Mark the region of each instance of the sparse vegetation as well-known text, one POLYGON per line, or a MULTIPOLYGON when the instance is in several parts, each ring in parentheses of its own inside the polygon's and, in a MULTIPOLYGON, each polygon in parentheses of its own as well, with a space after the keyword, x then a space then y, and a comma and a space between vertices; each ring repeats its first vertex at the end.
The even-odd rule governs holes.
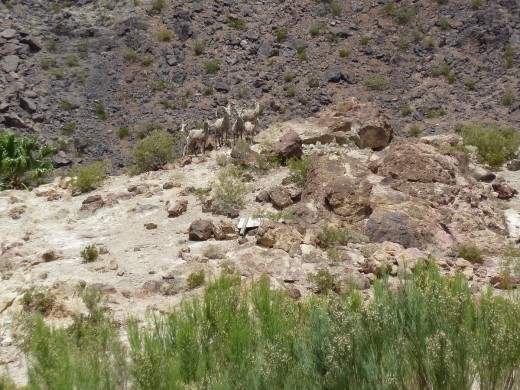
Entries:
POLYGON ((370 41, 372 38, 370 36, 366 35, 362 37, 361 36, 359 43, 364 46, 364 45, 368 45, 370 41))
POLYGON ((468 78, 470 79, 467 79, 465 84, 469 91, 470 90, 472 91, 475 90, 475 83, 473 79, 472 78, 468 78))
POLYGON ((414 137, 418 137, 422 131, 420 127, 416 125, 412 125, 410 128, 409 132, 410 136, 414 137))
POLYGON ((148 9, 148 13, 151 14, 160 14, 162 11, 164 7, 164 0, 153 0, 149 8, 148 9))
POLYGON ((389 83, 387 79, 383 77, 378 75, 373 75, 375 76, 370 76, 365 79, 364 84, 367 89, 372 90, 377 90, 379 91, 387 89, 389 85, 389 83))
POLYGON ((176 109, 176 106, 174 104, 167 100, 163 100, 160 102, 165 108, 170 109, 174 109, 172 110, 176 109))
POLYGON ((60 102, 60 108, 67 111, 71 111, 79 108, 79 105, 73 102, 71 102, 65 99, 61 99, 60 102))
POLYGON ((482 4, 482 0, 470 0, 471 6, 471 7, 473 10, 477 10, 482 4))
POLYGON ((337 283, 336 279, 330 272, 327 268, 320 268, 317 273, 308 275, 308 281, 316 285, 319 293, 328 293, 334 291, 336 288, 336 283, 337 283))
POLYGON ((117 135, 120 140, 124 139, 128 137, 130 133, 129 129, 126 127, 120 127, 118 130, 117 135))
POLYGON ((312 25, 311 25, 309 29, 309 34, 310 32, 311 36, 316 36, 320 34, 322 29, 323 29, 323 25, 320 23, 316 23, 312 25))
POLYGON ((79 65, 79 60, 77 56, 75 55, 68 55, 70 56, 66 56, 65 61, 68 67, 75 67, 79 65))
POLYGON ((512 90, 508 89, 503 94, 501 98, 501 104, 504 106, 511 106, 518 98, 517 96, 512 90))
POLYGON ((506 46, 504 50, 504 57, 507 69, 508 68, 512 68, 514 65, 515 51, 513 47, 511 46, 506 46))
POLYGON ((326 249, 332 248, 339 245, 346 245, 349 243, 365 243, 369 241, 367 236, 363 234, 353 230, 331 226, 326 226, 318 233, 316 237, 318 245, 323 248, 326 249))
POLYGON ((397 7, 393 0, 386 3, 383 7, 383 13, 387 16, 391 17, 398 23, 402 25, 407 25, 410 21, 415 12, 414 9, 415 8, 403 6, 397 7))
POLYGON ((165 29, 164 29, 160 31, 159 32, 157 36, 158 40, 162 42, 170 42, 173 36, 169 30, 165 29))
POLYGON ((203 43, 201 42, 195 42, 194 49, 195 54, 198 56, 203 54, 205 50, 205 47, 203 43))
POLYGON ((308 79, 308 84, 310 88, 318 88, 320 85, 320 81, 317 77, 313 76, 308 79))
POLYGON ((468 244, 463 244, 459 245, 458 252, 458 256, 463 258, 473 263, 482 263, 483 261, 482 251, 473 243, 466 243, 468 244))
POLYGON ((432 108, 428 108, 425 113, 426 117, 430 119, 437 118, 445 115, 446 113, 446 111, 441 107, 430 107, 432 108))
POLYGON ((90 245, 85 246, 83 250, 80 253, 84 263, 88 263, 93 262, 98 259, 99 255, 99 251, 97 247, 93 244, 88 244, 90 245))
POLYGON ((78 43, 76 47, 79 53, 84 53, 88 52, 89 44, 89 40, 87 39, 83 39, 79 44, 78 43))
POLYGON ((78 189, 84 193, 94 190, 102 185, 107 176, 107 171, 111 168, 111 164, 109 160, 102 161, 96 161, 87 165, 74 165, 70 172, 70 176, 73 178, 72 183, 72 189, 78 189))
POLYGON ((436 47, 436 43, 434 39, 430 37, 426 37, 423 41, 424 46, 427 48, 432 48, 436 47))
POLYGON ((201 269, 200 271, 191 273, 188 277, 186 281, 187 289, 192 290, 190 289, 194 289, 203 285, 205 281, 205 274, 204 270, 201 269))
POLYGON ((42 287, 31 286, 24 294, 21 300, 24 310, 29 312, 36 313, 45 316, 50 313, 55 305, 56 301, 56 296, 47 289, 42 287))
POLYGON ((218 214, 225 214, 229 207, 240 209, 244 203, 244 197, 247 192, 245 184, 240 181, 240 171, 235 165, 228 165, 220 170, 216 181, 213 185, 213 211, 218 214))
POLYGON ((431 69, 430 74, 432 77, 447 76, 449 75, 452 69, 448 64, 442 64, 441 66, 435 67, 431 69))
POLYGON ((76 123, 72 122, 67 122, 66 124, 62 126, 61 131, 63 135, 69 136, 75 131, 77 127, 76 123))
POLYGON ((134 63, 138 61, 139 59, 139 57, 136 51, 132 49, 128 48, 123 51, 123 57, 126 61, 134 63))
POLYGON ((297 92, 296 88, 293 86, 288 86, 285 90, 285 96, 291 98, 296 96, 297 92))
POLYGON ((449 23, 447 19, 443 17, 439 21, 439 26, 441 29, 442 30, 448 30, 450 27, 449 23))
POLYGON ((208 244, 204 249, 202 253, 203 255, 204 256, 210 259, 222 259, 225 257, 225 253, 224 249, 220 246, 215 244, 208 244))
POLYGON ((173 160, 176 156, 174 152, 174 148, 178 141, 175 139, 164 130, 154 130, 145 138, 137 143, 134 153, 134 160, 135 158, 137 172, 143 172, 160 169, 164 164, 173 160))
POLYGON ((204 62, 204 66, 206 74, 210 74, 213 75, 217 74, 220 68, 220 66, 218 62, 214 60, 208 60, 204 62))
POLYGON ((401 107, 401 112, 402 116, 407 116, 411 114, 412 113, 412 109, 409 103, 404 103, 401 107))
POLYGON ((308 59, 306 51, 306 48, 303 46, 298 46, 296 50, 297 50, 297 58, 301 61, 307 61, 308 59))
POLYGON ((288 36, 288 33, 286 29, 281 27, 276 30, 276 38, 277 42, 282 42, 286 40, 288 36))
POLYGON ((412 41, 415 43, 419 43, 422 37, 422 32, 417 28, 416 28, 411 31, 412 41))
POLYGON ((246 21, 243 19, 231 17, 230 16, 227 20, 227 24, 231 27, 237 30, 244 30, 246 25, 246 21))
POLYGON ((105 120, 108 119, 108 115, 106 111, 104 103, 101 101, 95 102, 97 101, 93 102, 93 108, 96 113, 96 114, 101 120, 105 120))
POLYGON ((50 69, 51 74, 57 79, 62 79, 65 75, 65 71, 61 68, 57 67, 50 69))
POLYGON ((208 86, 203 90, 202 95, 205 96, 209 96, 213 94, 213 86, 209 85, 211 86, 208 86))
POLYGON ((494 123, 477 123, 473 124, 467 124, 462 127, 461 132, 465 145, 472 145, 477 147, 478 155, 480 162, 485 163, 493 167, 499 167, 507 161, 515 157, 520 143, 520 133, 511 128, 504 126, 500 126, 494 123))
POLYGON ((49 70, 51 67, 55 67, 57 66, 57 62, 55 58, 43 58, 40 63, 41 67, 45 70, 49 70))
POLYGON ((305 185, 310 167, 312 165, 313 159, 308 156, 303 156, 301 159, 291 158, 287 160, 287 165, 289 168, 291 177, 293 182, 297 185, 301 187, 305 185))
POLYGON ((288 72, 285 72, 284 77, 284 81, 287 83, 291 82, 291 80, 292 82, 294 78, 294 74, 290 71, 286 71, 288 72))
POLYGON ((351 55, 351 51, 347 49, 342 49, 339 51, 339 55, 341 58, 345 58, 350 56, 351 55))

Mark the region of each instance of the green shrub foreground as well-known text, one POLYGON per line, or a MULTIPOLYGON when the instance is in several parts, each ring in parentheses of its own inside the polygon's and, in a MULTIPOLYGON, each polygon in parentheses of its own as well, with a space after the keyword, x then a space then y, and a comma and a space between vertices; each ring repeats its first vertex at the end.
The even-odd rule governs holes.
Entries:
POLYGON ((164 316, 153 317, 144 329, 133 320, 127 325, 129 345, 124 348, 119 340, 117 328, 90 295, 90 315, 77 317, 68 329, 55 329, 46 325, 39 316, 33 322, 25 342, 29 365, 29 389, 269 389, 512 389, 520 386, 520 307, 517 301, 493 296, 489 291, 474 299, 463 276, 444 278, 432 262, 408 276, 397 289, 391 289, 383 280, 375 284, 374 299, 366 303, 355 290, 345 295, 326 294, 295 302, 282 292, 271 290, 266 280, 260 280, 247 289, 240 285, 240 276, 222 276, 207 284, 204 296, 185 301, 180 308, 164 316))

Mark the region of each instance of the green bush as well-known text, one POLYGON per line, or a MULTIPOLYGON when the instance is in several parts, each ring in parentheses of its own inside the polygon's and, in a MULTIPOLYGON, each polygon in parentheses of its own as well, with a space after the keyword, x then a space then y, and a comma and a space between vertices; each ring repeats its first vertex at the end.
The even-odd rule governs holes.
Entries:
POLYGON ((458 256, 463 258, 473 263, 483 263, 482 251, 474 244, 473 243, 470 243, 466 244, 461 244, 458 249, 458 256))
POLYGON ((504 50, 504 57, 507 69, 508 68, 512 68, 514 65, 515 51, 513 47, 511 46, 506 46, 504 50))
POLYGON ((362 38, 361 36, 359 43, 364 46, 364 45, 368 45, 368 44, 372 38, 369 36, 363 36, 362 38))
POLYGON ((93 107, 96 114, 101 120, 105 120, 108 119, 108 115, 106 111, 104 103, 101 101, 97 102, 93 102, 93 107))
POLYGON ((109 160, 98 161, 85 165, 74 165, 70 172, 70 176, 73 178, 72 183, 72 189, 78 189, 83 193, 85 193, 94 190, 102 185, 107 176, 107 172, 110 168, 111 164, 109 160))
MULTIPOLYGON (((128 347, 124 348, 115 322, 109 319, 105 308, 99 306, 100 293, 84 299, 89 314, 73 316, 73 324, 65 328, 56 328, 35 315, 24 329, 22 347, 27 356, 29 389, 167 389, 190 388, 226 389, 470 389, 476 386, 483 389, 514 389, 520 386, 520 378, 516 375, 520 364, 520 302, 495 295, 488 289, 475 300, 464 276, 442 277, 432 261, 418 263, 413 273, 405 275, 397 288, 383 279, 375 281, 373 298, 366 303, 361 294, 351 289, 346 295, 329 294, 296 302, 282 291, 272 289, 266 276, 243 287, 240 275, 224 275, 206 284, 203 296, 185 300, 178 308, 164 315, 153 316, 145 327, 135 319, 123 327, 128 335, 128 347)), ((326 273, 322 271, 324 286, 332 286, 326 273)))
POLYGON ((476 147, 478 151, 478 157, 480 161, 494 167, 498 167, 502 165, 507 161, 515 157, 520 143, 520 133, 511 128, 491 123, 485 124, 478 123, 474 124, 467 124, 462 127, 461 132, 465 145, 471 145, 476 147))
POLYGON ((288 72, 285 72, 284 76, 284 80, 286 83, 291 82, 294 78, 294 74, 290 71, 286 71, 288 72))
POLYGON ((80 253, 84 263, 88 263, 93 262, 99 257, 99 251, 95 245, 93 244, 88 244, 80 253))
POLYGON ((331 226, 326 226, 318 233, 316 237, 318 245, 323 248, 326 249, 334 247, 338 245, 346 245, 349 243, 366 243, 369 241, 368 237, 363 234, 353 230, 343 228, 339 228, 331 226))
POLYGON ((168 162, 172 161, 176 156, 174 149, 178 143, 176 139, 163 130, 153 130, 150 135, 138 142, 134 151, 134 157, 138 172, 144 172, 158 169, 168 162))
POLYGON ((197 56, 203 54, 205 50, 205 48, 204 44, 200 42, 196 42, 194 46, 194 51, 197 56))
POLYGON ((217 74, 220 69, 220 66, 218 62, 214 60, 208 60, 204 62, 204 66, 206 74, 210 74, 212 75, 217 74))
POLYGON ((318 78, 313 76, 308 79, 308 84, 310 88, 318 88, 320 86, 320 82, 318 78))
POLYGON ((164 0, 153 0, 148 10, 148 13, 151 14, 160 14, 162 11, 164 7, 164 0))
POLYGON ((377 90, 379 91, 387 89, 389 85, 389 83, 387 79, 381 76, 375 75, 377 76, 370 76, 366 78, 364 84, 367 89, 372 90, 377 90))
POLYGON ((351 55, 351 51, 347 49, 342 49, 339 51, 339 55, 341 58, 345 58, 350 56, 351 55))
POLYGON ((452 69, 448 64, 444 64, 437 67, 431 69, 430 73, 432 77, 447 76, 449 75, 452 69))
POLYGON ((201 271, 191 273, 188 277, 186 282, 187 288, 188 289, 194 289, 203 285, 205 280, 205 274, 204 270, 199 270, 201 271))
POLYGON ((504 106, 509 106, 513 104, 518 98, 516 94, 511 90, 509 90, 509 89, 505 91, 501 98, 501 104, 504 106))
POLYGON ((421 132, 422 131, 420 127, 416 125, 412 125, 409 132, 411 137, 418 137, 421 132))
POLYGON ((67 122, 66 124, 62 126, 61 130, 62 134, 69 136, 70 135, 76 130, 77 126, 74 122, 67 122))
POLYGON ((288 86, 285 91, 285 96, 291 98, 296 96, 297 92, 296 88, 293 86, 288 86))
POLYGON ((128 137, 130 133, 129 129, 126 127, 120 127, 118 130, 117 135, 120 140, 124 139, 128 137))
POLYGON ((411 114, 412 113, 412 109, 409 103, 404 103, 401 107, 401 112, 402 116, 407 116, 411 114))
POLYGON ((244 198, 247 192, 246 185, 239 180, 240 172, 238 168, 232 164, 221 169, 217 177, 217 181, 213 183, 213 201, 212 205, 214 213, 225 214, 230 207, 239 209, 243 207, 244 203, 244 198))
POLYGON ((159 32, 157 35, 158 40, 163 42, 167 42, 171 40, 173 36, 169 30, 165 29, 160 31, 159 32))
POLYGON ((300 159, 294 158, 294 157, 287 160, 287 165, 289 168, 292 181, 297 185, 301 187, 305 185, 310 167, 311 167, 313 160, 310 156, 304 156, 300 159))
POLYGON ((43 58, 40 63, 42 69, 47 70, 51 68, 51 67, 55 67, 57 66, 57 62, 55 58, 43 58))
POLYGON ((37 137, 29 138, 15 135, 12 131, 7 130, 0 133, 0 190, 7 188, 17 188, 26 187, 47 174, 52 171, 53 167, 49 159, 55 150, 47 145, 37 148, 37 137))
POLYGON ((306 48, 303 46, 299 46, 296 48, 297 52, 297 58, 301 61, 307 61, 308 59, 306 51, 306 48))
POLYGON ((243 19, 231 17, 229 17, 227 21, 227 24, 231 27, 237 30, 244 30, 246 25, 246 21, 243 19))
POLYGON ((277 42, 282 42, 286 40, 288 36, 288 33, 286 29, 284 28, 278 28, 276 31, 276 38, 277 42))
POLYGON ((79 62, 79 60, 77 56, 75 55, 70 55, 65 58, 65 60, 66 62, 69 67, 74 67, 78 66, 79 62))
POLYGON ((69 101, 65 99, 61 99, 60 102, 60 108, 67 111, 72 111, 79 108, 79 105, 75 103, 69 101))
POLYGON ((138 61, 139 59, 139 57, 136 51, 132 49, 128 48, 130 49, 125 49, 123 52, 123 58, 127 61, 134 63, 138 61))
POLYGON ((316 285, 319 293, 327 293, 332 291, 336 289, 336 284, 337 282, 335 277, 331 274, 329 270, 325 268, 320 268, 316 274, 312 274, 308 275, 308 281, 316 285))
POLYGON ((56 299, 55 295, 51 293, 48 289, 41 287, 31 286, 24 294, 21 300, 23 306, 25 311, 29 311, 34 313, 38 313, 42 315, 46 315, 50 313, 53 308, 55 304, 56 299))
POLYGON ((316 24, 311 25, 309 29, 309 33, 313 36, 316 36, 320 34, 320 33, 323 28, 323 24, 319 23, 314 23, 316 24))

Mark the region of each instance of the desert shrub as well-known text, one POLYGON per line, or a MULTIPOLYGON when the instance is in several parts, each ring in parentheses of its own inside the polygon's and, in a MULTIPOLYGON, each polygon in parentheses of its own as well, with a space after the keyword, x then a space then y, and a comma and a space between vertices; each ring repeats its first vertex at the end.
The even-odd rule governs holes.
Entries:
POLYGON ((351 55, 351 51, 347 49, 342 49, 339 51, 339 55, 341 58, 345 58, 350 56, 351 55))
POLYGON ((84 53, 88 52, 89 45, 89 41, 88 39, 84 39, 79 42, 76 47, 79 53, 84 53))
POLYGON ((201 269, 200 271, 194 272, 190 274, 187 278, 186 283, 187 289, 194 289, 203 285, 205 280, 205 274, 204 270, 201 269))
POLYGON ((363 234, 353 230, 342 228, 335 227, 331 226, 326 226, 316 235, 317 242, 319 246, 325 249, 331 248, 335 246, 342 245, 346 245, 349 243, 364 243, 368 242, 368 238, 363 234))
POLYGON ((206 74, 210 74, 212 75, 217 74, 220 69, 220 66, 218 62, 214 60, 208 60, 204 62, 204 66, 206 74))
POLYGON ((214 212, 219 213, 225 213, 227 209, 231 207, 239 209, 244 205, 244 198, 247 192, 246 185, 240 181, 240 171, 235 165, 230 165, 221 169, 217 177, 217 179, 213 184, 213 202, 212 204, 214 212))
POLYGON ((292 181, 297 185, 301 187, 305 185, 310 167, 312 165, 313 159, 308 156, 303 156, 301 159, 291 158, 287 160, 287 165, 289 168, 292 181))
POLYGON ((308 79, 308 83, 309 87, 314 88, 318 88, 320 86, 320 82, 318 78, 314 76, 313 76, 308 79))
POLYGON ((409 130, 410 136, 414 137, 418 137, 421 132, 422 131, 420 127, 416 125, 412 125, 409 130))
POLYGON ((174 149, 178 142, 176 139, 163 130, 154 130, 145 138, 139 141, 134 150, 134 157, 138 172, 143 172, 158 169, 164 164, 173 160, 176 156, 174 149))
POLYGON ((430 37, 426 37, 423 41, 423 45, 427 48, 434 48, 436 45, 436 43, 434 39, 430 37))
POLYGON ((331 12, 332 16, 336 16, 336 17, 341 15, 342 11, 342 9, 341 5, 337 3, 333 3, 331 7, 331 12))
POLYGON ((47 70, 53 67, 55 67, 57 66, 57 62, 55 58, 43 58, 40 63, 42 69, 47 70))
POLYGON ((244 30, 246 25, 246 21, 243 19, 231 17, 230 16, 227 20, 227 24, 231 27, 237 30, 244 30))
POLYGON ((276 31, 276 38, 277 42, 282 42, 286 40, 288 36, 288 33, 286 29, 284 28, 278 28, 276 31))
POLYGON ((108 115, 106 111, 104 103, 101 101, 97 101, 99 102, 93 102, 93 108, 97 116, 102 120, 104 120, 108 119, 108 115))
POLYGON ((509 106, 513 104, 518 98, 516 94, 511 90, 509 90, 509 89, 505 91, 501 98, 501 104, 504 106, 509 106))
POLYGON ((120 127, 117 132, 117 135, 120 140, 124 139, 128 137, 130 133, 129 129, 126 127, 120 127))
POLYGON ((463 258, 473 263, 483 263, 482 251, 473 243, 467 243, 459 245, 458 252, 458 256, 463 258))
POLYGON ((401 112, 402 116, 407 116, 411 114, 412 113, 412 109, 409 103, 404 103, 401 107, 401 112))
POLYGON ((209 85, 211 86, 208 86, 203 90, 202 95, 204 96, 208 96, 212 95, 214 90, 213 87, 214 86, 209 85))
POLYGON ((471 6, 471 7, 473 10, 477 10, 482 4, 482 0, 470 0, 471 6))
POLYGON ((475 83, 473 79, 471 78, 470 78, 466 80, 465 84, 468 89, 472 91, 475 89, 475 83))
POLYGON ((477 147, 479 161, 494 167, 499 167, 507 161, 515 157, 520 143, 520 133, 511 128, 492 123, 482 124, 477 123, 475 124, 467 124, 462 127, 461 132, 465 145, 471 145, 477 147))
POLYGON ((79 60, 77 56, 75 55, 68 55, 70 56, 66 56, 65 60, 67 65, 70 67, 74 67, 78 66, 79 62, 79 60))
POLYGON ((160 31, 159 32, 157 35, 158 40, 164 42, 170 41, 172 38, 173 37, 171 32, 169 30, 165 29, 160 31))
POLYGON ((162 11, 164 7, 164 0, 153 0, 149 8, 148 9, 148 13, 151 14, 160 14, 162 11))
POLYGON ((55 150, 49 146, 45 145, 38 148, 36 137, 30 138, 19 136, 9 130, 0 133, 0 190, 7 188, 17 188, 26 187, 34 183, 52 171, 53 167, 49 159, 55 150))
POLYGON ((296 48, 297 52, 297 58, 301 61, 307 61, 308 59, 306 51, 306 48, 303 46, 299 46, 296 48))
POLYGON ((123 57, 126 61, 134 63, 138 61, 139 59, 138 53, 134 50, 129 48, 123 51, 123 57))
POLYGON ((90 245, 85 246, 80 253, 84 263, 88 263, 93 262, 99 257, 99 251, 97 247, 93 244, 88 244, 90 245))
POLYGON ((151 89, 154 91, 164 91, 167 87, 167 85, 165 81, 163 80, 156 80, 150 84, 151 89))
POLYGON ((296 87, 291 85, 292 86, 288 86, 285 90, 285 96, 291 98, 296 96, 297 92, 296 87))
POLYGON ((425 113, 426 117, 430 119, 431 119, 443 116, 447 113, 445 111, 443 108, 439 108, 431 107, 433 108, 428 108, 425 113))
POLYGON ((152 64, 154 61, 154 56, 150 54, 148 55, 144 55, 141 60, 141 64, 144 66, 148 66, 152 64))
POLYGON ((60 102, 60 108, 67 111, 71 111, 79 108, 79 105, 73 102, 71 102, 65 99, 61 99, 60 102))
POLYGON ((327 293, 335 290, 337 281, 336 279, 330 272, 327 268, 321 268, 314 274, 308 275, 308 281, 316 285, 318 292, 323 293, 327 293))
POLYGON ((29 312, 38 313, 42 315, 46 315, 50 313, 54 306, 56 301, 55 295, 45 288, 41 287, 32 286, 23 294, 21 301, 24 310, 29 312))
POLYGON ((323 24, 319 23, 314 23, 316 24, 311 25, 309 29, 309 33, 313 36, 316 36, 320 34, 320 33, 323 28, 323 24))
POLYGON ((454 74, 450 74, 446 77, 447 82, 451 85, 455 83, 456 79, 456 76, 454 74))
POLYGON ((444 64, 437 67, 431 69, 430 74, 432 77, 447 76, 449 75, 452 69, 448 64, 444 64))
POLYGON ((448 21, 447 19, 443 17, 443 18, 439 20, 439 27, 443 30, 448 30, 450 26, 448 21))
POLYGON ((65 76, 65 72, 62 68, 56 67, 50 70, 50 71, 53 76, 57 79, 61 79, 65 76))
POLYGON ((419 43, 422 37, 422 32, 417 28, 416 28, 411 31, 411 33, 412 41, 415 43, 419 43))
POLYGON ((178 108, 171 102, 167 100, 161 100, 161 102, 160 102, 165 108, 169 109, 173 109, 174 110, 178 108))
POLYGON ((291 82, 294 78, 294 73, 290 71, 288 71, 284 73, 284 80, 286 83, 291 82))
POLYGON ((339 36, 339 35, 335 33, 329 32, 327 36, 327 39, 330 44, 333 44, 338 42, 340 37, 339 36))
POLYGON ((194 51, 197 56, 203 54, 205 50, 205 47, 203 43, 201 42, 195 42, 194 49, 194 51))
POLYGON ((70 135, 75 131, 77 127, 76 123, 72 122, 68 122, 62 126, 61 130, 62 134, 69 136, 70 135))
POLYGON ((366 35, 366 36, 361 37, 359 43, 364 46, 364 45, 368 45, 368 44, 372 38, 371 37, 366 35))
POLYGON ((102 185, 107 176, 107 171, 111 168, 111 164, 109 160, 98 161, 85 165, 74 165, 70 171, 70 175, 72 178, 72 189, 78 189, 84 193, 94 190, 102 185))
POLYGON ((365 79, 364 84, 367 89, 372 90, 377 90, 379 91, 387 89, 389 85, 389 83, 387 79, 381 76, 377 75, 373 76, 370 76, 365 79))

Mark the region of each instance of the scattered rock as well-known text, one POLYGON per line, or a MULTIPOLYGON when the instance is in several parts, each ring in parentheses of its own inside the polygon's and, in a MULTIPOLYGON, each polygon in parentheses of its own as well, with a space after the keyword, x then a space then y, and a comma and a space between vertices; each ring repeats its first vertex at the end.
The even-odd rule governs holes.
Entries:
POLYGON ((111 259, 113 260, 110 260, 109 265, 109 269, 114 271, 118 269, 119 266, 117 261, 115 259, 111 259))
POLYGON ((168 217, 177 217, 181 215, 187 211, 188 201, 189 200, 183 199, 179 199, 174 205, 169 201, 166 202, 165 208, 168 213, 168 217))
POLYGON ((302 140, 299 135, 299 134, 293 131, 284 135, 283 137, 272 146, 272 153, 284 161, 290 158, 300 158, 303 154, 302 144, 302 140))
POLYGON ((238 229, 233 222, 221 221, 217 224, 214 227, 213 233, 216 240, 230 240, 238 238, 238 229))
POLYGON ((293 203, 290 192, 285 188, 280 186, 276 186, 268 190, 268 195, 271 202, 274 207, 278 209, 283 209, 292 205, 293 203))
POLYGON ((506 183, 502 181, 496 180, 492 185, 493 191, 494 191, 498 194, 498 198, 501 199, 509 199, 513 197, 518 194, 518 191, 510 186, 506 183))
POLYGON ((194 241, 205 241, 209 239, 213 234, 215 228, 213 222, 209 220, 197 220, 192 222, 189 228, 189 240, 194 241))
POLYGON ((59 255, 53 250, 46 250, 42 255, 42 260, 45 262, 50 262, 59 259, 59 255))
POLYGON ((165 189, 165 190, 174 188, 174 183, 170 181, 169 182, 165 182, 163 185, 163 189, 165 189))
POLYGON ((149 223, 145 223, 144 225, 147 230, 150 230, 157 229, 157 224, 155 223, 151 223, 151 222, 149 223))

